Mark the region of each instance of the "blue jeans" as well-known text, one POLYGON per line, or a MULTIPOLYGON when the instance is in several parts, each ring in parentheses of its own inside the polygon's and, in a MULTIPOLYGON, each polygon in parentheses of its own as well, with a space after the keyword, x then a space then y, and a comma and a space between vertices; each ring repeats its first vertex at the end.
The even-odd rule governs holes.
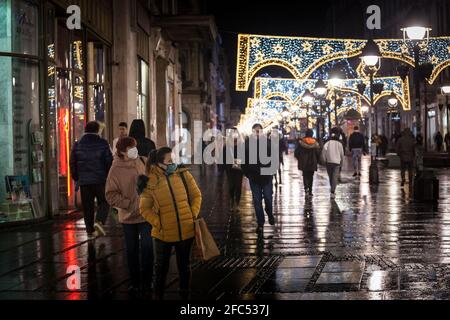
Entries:
POLYGON ((128 265, 131 281, 131 285, 136 288, 142 287, 145 288, 151 288, 153 273, 153 262, 154 258, 153 251, 153 244, 151 234, 152 226, 148 223, 142 223, 138 224, 123 224, 123 228, 126 246, 126 252, 128 265))
POLYGON ((256 213, 257 221, 259 226, 263 226, 265 223, 265 218, 264 211, 262 203, 263 199, 265 203, 265 210, 268 216, 269 217, 273 217, 273 186, 272 181, 263 185, 262 185, 250 180, 250 185, 253 197, 253 200, 256 213))
POLYGON ((340 171, 341 166, 337 164, 327 163, 327 170, 330 182, 331 189, 331 193, 334 194, 336 190, 339 181, 339 177, 340 171))
POLYGON ((361 149, 353 149, 352 152, 352 160, 354 169, 356 173, 360 173, 361 171, 361 157, 362 159, 363 150, 361 149))

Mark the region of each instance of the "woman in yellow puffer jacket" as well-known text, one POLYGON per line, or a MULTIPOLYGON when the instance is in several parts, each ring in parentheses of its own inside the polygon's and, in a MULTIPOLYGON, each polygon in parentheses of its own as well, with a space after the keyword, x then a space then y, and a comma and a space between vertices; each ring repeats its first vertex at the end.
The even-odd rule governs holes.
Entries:
POLYGON ((163 297, 167 273, 168 273, 172 248, 175 247, 180 278, 180 291, 184 297, 188 294, 190 282, 190 255, 193 242, 195 237, 194 224, 195 219, 199 216, 202 199, 201 193, 193 177, 186 168, 178 168, 172 159, 172 150, 168 148, 162 148, 151 153, 147 165, 146 171, 148 179, 146 187, 141 196, 140 205, 140 213, 152 226, 152 236, 154 240, 155 270, 155 277, 154 290, 156 299, 162 299, 163 297))

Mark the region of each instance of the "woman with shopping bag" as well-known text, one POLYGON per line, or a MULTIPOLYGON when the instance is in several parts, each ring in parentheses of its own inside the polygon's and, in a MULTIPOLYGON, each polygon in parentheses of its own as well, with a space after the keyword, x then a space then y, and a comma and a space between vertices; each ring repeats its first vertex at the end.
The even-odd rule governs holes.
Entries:
POLYGON ((202 195, 192 175, 186 168, 181 168, 172 162, 172 149, 165 147, 151 152, 146 168, 146 185, 141 195, 140 208, 140 213, 152 226, 152 236, 154 240, 155 268, 155 281, 154 285, 155 299, 163 299, 165 285, 171 257, 172 248, 175 248, 180 281, 180 292, 183 298, 187 298, 189 291, 191 273, 190 268, 190 258, 192 246, 195 238, 195 222, 199 216, 202 200, 202 195))

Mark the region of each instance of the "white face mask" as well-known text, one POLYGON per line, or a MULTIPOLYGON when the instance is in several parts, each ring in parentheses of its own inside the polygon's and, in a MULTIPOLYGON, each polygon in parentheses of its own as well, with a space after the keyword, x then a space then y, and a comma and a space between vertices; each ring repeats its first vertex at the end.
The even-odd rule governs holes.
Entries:
POLYGON ((138 149, 135 147, 133 148, 132 148, 128 150, 127 155, 129 159, 133 160, 137 159, 139 155, 138 153, 138 149))

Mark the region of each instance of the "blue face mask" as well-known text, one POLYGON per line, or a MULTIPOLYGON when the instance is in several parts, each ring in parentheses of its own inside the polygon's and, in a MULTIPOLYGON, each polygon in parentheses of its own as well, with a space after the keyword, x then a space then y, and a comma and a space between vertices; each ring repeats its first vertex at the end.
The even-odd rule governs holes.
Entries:
POLYGON ((176 164, 171 164, 167 165, 167 167, 166 174, 170 176, 171 175, 175 173, 178 168, 178 165, 176 164))

